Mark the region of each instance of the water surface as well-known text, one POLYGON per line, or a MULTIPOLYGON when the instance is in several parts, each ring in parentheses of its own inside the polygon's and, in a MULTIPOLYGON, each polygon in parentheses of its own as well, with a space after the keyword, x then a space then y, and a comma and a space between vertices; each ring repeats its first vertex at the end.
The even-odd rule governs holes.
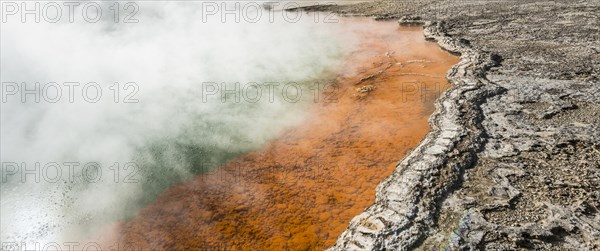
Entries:
POLYGON ((321 94, 320 101, 309 107, 310 114, 302 124, 288 129, 261 149, 236 158, 212 172, 171 187, 149 206, 141 211, 133 220, 120 226, 122 243, 131 243, 144 249, 177 249, 290 250, 320 250, 332 245, 351 219, 373 203, 376 185, 393 171, 398 161, 423 138, 429 129, 427 120, 433 109, 434 100, 449 86, 444 75, 459 59, 440 49, 435 43, 425 41, 420 27, 400 27, 394 22, 377 22, 367 18, 342 18, 340 23, 360 35, 359 45, 347 56, 332 85, 321 94))

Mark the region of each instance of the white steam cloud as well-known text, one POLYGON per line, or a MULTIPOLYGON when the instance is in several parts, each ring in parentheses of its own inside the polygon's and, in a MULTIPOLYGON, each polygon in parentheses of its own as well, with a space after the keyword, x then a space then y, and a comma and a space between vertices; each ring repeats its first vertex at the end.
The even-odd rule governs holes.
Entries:
MULTIPOLYGON (((9 6, 3 6, 1 49, 2 102, 1 107, 1 156, 2 168, 1 201, 1 242, 37 243, 80 241, 90 238, 108 223, 127 219, 172 183, 191 177, 241 154, 259 148, 287 127, 300 123, 305 116, 306 104, 313 100, 314 81, 328 79, 355 42, 354 37, 344 33, 339 24, 323 23, 325 15, 315 18, 306 14, 298 20, 293 12, 285 19, 286 12, 274 12, 271 21, 266 9, 246 8, 244 14, 238 7, 236 16, 263 12, 255 24, 241 17, 239 24, 231 14, 222 23, 220 11, 208 17, 204 3, 162 2, 137 2, 136 23, 122 23, 125 16, 134 12, 120 1, 118 23, 114 22, 113 1, 99 4, 103 12, 100 21, 91 24, 81 17, 82 5, 74 7, 74 22, 70 22, 66 15, 68 9, 64 6, 62 19, 56 23, 27 21, 22 23, 20 13, 5 16, 5 11, 14 12, 9 6), (236 81, 243 87, 252 81, 262 86, 262 95, 257 99, 255 86, 235 95, 244 95, 239 103, 231 93, 223 103, 220 90, 222 81, 228 83, 227 88, 233 89, 236 81), (281 93, 287 83, 298 83, 289 92, 293 97, 298 86, 302 91, 302 100, 295 103, 281 93), (280 85, 273 88, 274 98, 270 98, 267 83, 276 82, 280 85), (97 88, 103 95, 96 97, 97 88)), ((230 1, 229 9, 236 8, 230 1)))

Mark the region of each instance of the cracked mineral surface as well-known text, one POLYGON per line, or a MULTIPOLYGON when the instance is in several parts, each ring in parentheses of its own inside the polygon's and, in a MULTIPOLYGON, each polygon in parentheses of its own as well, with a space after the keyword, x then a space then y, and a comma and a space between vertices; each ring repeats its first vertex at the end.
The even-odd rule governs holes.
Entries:
POLYGON ((432 129, 419 145, 400 162, 393 174, 378 186, 374 204, 353 219, 330 250, 505 250, 526 249, 549 250, 600 250, 600 53, 600 1, 474 1, 442 0, 438 1, 380 1, 342 5, 313 6, 300 8, 307 11, 331 11, 339 14, 372 16, 377 19, 396 19, 403 25, 423 24, 426 38, 434 40, 443 48, 461 56, 461 61, 451 69, 447 76, 453 86, 436 102, 436 110, 430 119, 432 129))

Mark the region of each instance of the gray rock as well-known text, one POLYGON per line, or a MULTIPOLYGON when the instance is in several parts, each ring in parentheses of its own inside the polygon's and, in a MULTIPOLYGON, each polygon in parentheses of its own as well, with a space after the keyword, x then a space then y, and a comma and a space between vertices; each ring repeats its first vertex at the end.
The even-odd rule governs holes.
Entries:
POLYGON ((447 77, 453 86, 436 103, 436 110, 430 119, 431 131, 414 150, 399 163, 395 172, 378 186, 374 204, 352 220, 331 250, 429 250, 447 248, 451 250, 505 250, 524 249, 549 250, 600 250, 600 1, 463 1, 453 0, 419 1, 380 1, 337 6, 308 7, 307 10, 332 11, 340 14, 373 16, 378 19, 396 19, 402 24, 424 23, 426 38, 436 41, 442 48, 460 55, 461 61, 450 70, 447 77))

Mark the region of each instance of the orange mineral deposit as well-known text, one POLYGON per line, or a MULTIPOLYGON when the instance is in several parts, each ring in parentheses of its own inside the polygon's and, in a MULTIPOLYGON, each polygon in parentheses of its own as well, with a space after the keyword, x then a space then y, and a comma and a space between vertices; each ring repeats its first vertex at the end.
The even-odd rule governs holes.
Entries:
POLYGON ((340 18, 344 25, 354 25, 361 34, 360 47, 348 57, 328 93, 323 93, 334 97, 331 102, 318 102, 311 106, 311 116, 301 125, 290 129, 262 149, 237 158, 209 173, 171 187, 133 219, 121 226, 121 242, 127 242, 146 250, 322 250, 334 244, 338 236, 347 226, 351 219, 373 203, 376 186, 393 171, 398 161, 420 141, 429 130, 427 121, 434 108, 434 101, 449 85, 445 76, 450 67, 458 62, 458 58, 439 48, 435 43, 425 41, 421 27, 402 27, 394 22, 377 22, 367 18, 340 18))

